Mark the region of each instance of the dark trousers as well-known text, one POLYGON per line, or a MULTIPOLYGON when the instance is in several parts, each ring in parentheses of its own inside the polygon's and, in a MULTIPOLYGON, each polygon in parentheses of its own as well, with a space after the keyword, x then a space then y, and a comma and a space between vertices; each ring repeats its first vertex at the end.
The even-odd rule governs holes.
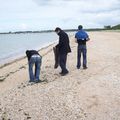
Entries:
POLYGON ((67 52, 66 54, 59 54, 59 64, 62 70, 62 74, 63 73, 69 72, 68 71, 66 67, 67 56, 67 52))
POLYGON ((87 50, 86 45, 78 45, 77 54, 77 68, 80 68, 81 64, 81 53, 83 57, 83 67, 87 67, 87 50))

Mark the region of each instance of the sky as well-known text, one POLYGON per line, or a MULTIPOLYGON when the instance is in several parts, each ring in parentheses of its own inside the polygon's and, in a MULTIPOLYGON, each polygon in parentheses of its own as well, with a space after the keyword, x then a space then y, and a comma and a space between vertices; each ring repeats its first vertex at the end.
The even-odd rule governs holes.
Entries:
POLYGON ((0 32, 6 32, 13 31, 11 32, 18 31, 25 31, 30 30, 34 31, 39 30, 54 30, 56 26, 57 27, 61 27, 63 29, 76 29, 79 25, 83 25, 84 28, 102 28, 107 25, 111 25, 113 26, 119 24, 120 24, 120 0, 0 0, 0 32))

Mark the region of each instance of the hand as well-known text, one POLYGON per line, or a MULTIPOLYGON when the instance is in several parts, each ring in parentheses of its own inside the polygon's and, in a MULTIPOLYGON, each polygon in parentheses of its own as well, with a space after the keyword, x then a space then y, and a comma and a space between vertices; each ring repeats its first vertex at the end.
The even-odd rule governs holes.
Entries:
POLYGON ((87 38, 86 41, 89 41, 90 39, 91 38, 87 38))

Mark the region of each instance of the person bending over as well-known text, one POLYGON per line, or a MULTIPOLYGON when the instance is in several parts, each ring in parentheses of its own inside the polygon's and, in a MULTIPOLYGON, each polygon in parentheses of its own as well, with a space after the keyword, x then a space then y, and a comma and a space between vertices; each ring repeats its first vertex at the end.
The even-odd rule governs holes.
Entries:
POLYGON ((39 51, 33 50, 26 50, 26 55, 28 59, 29 71, 29 78, 30 78, 29 82, 41 82, 41 80, 39 78, 40 74, 40 70, 42 61, 42 56, 37 52, 39 51), (33 66, 35 65, 35 70, 33 70, 33 66))

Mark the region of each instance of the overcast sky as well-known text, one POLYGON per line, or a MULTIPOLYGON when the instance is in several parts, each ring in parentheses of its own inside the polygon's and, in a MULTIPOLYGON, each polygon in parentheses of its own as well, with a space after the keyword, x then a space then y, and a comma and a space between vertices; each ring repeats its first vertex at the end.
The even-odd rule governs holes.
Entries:
POLYGON ((80 24, 81 24, 86 28, 91 28, 102 27, 105 25, 115 25, 120 23, 120 0, 0 0, 0 32, 16 31, 27 30, 42 30, 53 29, 57 26, 58 26, 64 29, 75 28, 80 24))

